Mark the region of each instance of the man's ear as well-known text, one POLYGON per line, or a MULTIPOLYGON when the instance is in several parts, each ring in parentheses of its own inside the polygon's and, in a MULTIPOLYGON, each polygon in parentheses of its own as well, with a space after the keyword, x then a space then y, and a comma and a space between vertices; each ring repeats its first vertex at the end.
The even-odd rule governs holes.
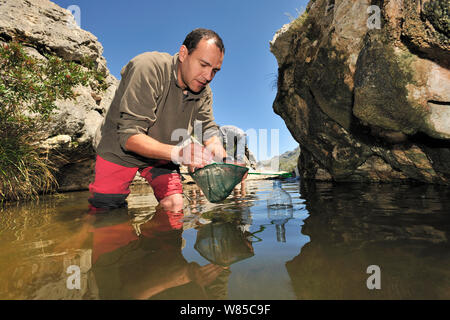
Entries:
POLYGON ((180 48, 179 53, 179 59, 182 63, 185 60, 188 55, 189 52, 188 51, 187 47, 184 45, 183 44, 180 48))

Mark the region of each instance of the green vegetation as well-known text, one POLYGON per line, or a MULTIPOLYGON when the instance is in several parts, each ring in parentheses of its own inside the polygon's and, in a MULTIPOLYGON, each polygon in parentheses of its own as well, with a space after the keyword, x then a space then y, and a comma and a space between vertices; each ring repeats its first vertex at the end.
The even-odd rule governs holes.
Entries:
POLYGON ((300 148, 298 147, 294 150, 289 152, 285 152, 284 154, 280 156, 279 161, 279 165, 280 171, 293 172, 297 167, 298 163, 298 159, 300 155, 300 148))
POLYGON ((0 201, 36 198, 40 192, 48 192, 53 190, 57 184, 53 174, 54 170, 45 151, 40 146, 43 130, 51 118, 52 111, 56 109, 55 100, 60 99, 74 99, 76 96, 72 88, 79 84, 85 86, 90 85, 94 90, 98 91, 106 89, 105 74, 95 71, 83 69, 82 66, 93 67, 92 61, 83 58, 82 65, 72 62, 67 62, 57 57, 45 54, 46 60, 42 62, 27 55, 22 45, 14 41, 0 47, 0 176, 0 201))
POLYGON ((302 10, 297 10, 298 17, 295 19, 293 19, 292 23, 291 28, 296 29, 301 27, 304 25, 308 18, 308 12, 304 9, 302 10))
POLYGON ((293 172, 297 166, 298 162, 298 158, 296 159, 292 159, 285 161, 280 162, 280 171, 293 172))
MULTIPOLYGON (((278 158, 279 164, 279 170, 281 171, 292 172, 297 168, 298 160, 298 159, 300 155, 300 147, 298 147, 292 151, 288 151, 279 156, 275 156, 278 158)), ((259 162, 258 166, 266 167, 270 167, 271 162, 273 158, 272 159, 259 162)))
POLYGON ((435 1, 430 1, 425 3, 423 12, 426 17, 431 23, 437 31, 438 31, 442 34, 448 39, 450 32, 450 15, 449 17, 450 4, 447 0, 441 1, 443 0, 437 0, 435 1))

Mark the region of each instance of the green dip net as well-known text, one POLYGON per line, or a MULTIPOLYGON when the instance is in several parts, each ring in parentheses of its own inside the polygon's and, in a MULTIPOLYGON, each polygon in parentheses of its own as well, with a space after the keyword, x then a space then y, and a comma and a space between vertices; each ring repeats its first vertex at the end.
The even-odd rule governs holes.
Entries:
POLYGON ((232 164, 220 163, 213 163, 197 170, 192 173, 189 173, 190 175, 203 192, 208 200, 213 203, 219 202, 227 198, 233 190, 236 185, 241 182, 243 177, 249 168, 232 164))

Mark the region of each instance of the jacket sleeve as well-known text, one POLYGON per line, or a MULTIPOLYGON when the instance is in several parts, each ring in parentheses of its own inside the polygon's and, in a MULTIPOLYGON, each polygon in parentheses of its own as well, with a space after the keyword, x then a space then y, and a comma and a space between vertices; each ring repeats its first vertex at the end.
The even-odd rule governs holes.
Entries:
POLYGON ((207 141, 214 136, 220 137, 219 126, 215 123, 213 114, 212 103, 212 92, 209 92, 202 105, 201 105, 197 114, 196 121, 200 121, 202 123, 203 141, 207 141))
POLYGON ((157 96, 156 88, 158 88, 158 82, 157 71, 154 65, 148 63, 144 63, 139 59, 133 59, 127 65, 122 72, 122 81, 124 81, 124 90, 121 98, 119 107, 120 113, 117 130, 121 147, 126 150, 125 145, 128 139, 132 136, 139 133, 146 134, 156 120, 157 96))

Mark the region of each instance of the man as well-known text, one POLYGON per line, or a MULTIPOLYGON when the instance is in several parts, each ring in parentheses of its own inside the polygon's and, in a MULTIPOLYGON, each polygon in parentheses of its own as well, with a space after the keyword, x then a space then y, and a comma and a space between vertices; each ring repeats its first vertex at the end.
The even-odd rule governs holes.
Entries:
POLYGON ((222 40, 214 31, 205 29, 194 29, 186 38, 178 53, 173 56, 166 53, 148 52, 139 55, 131 60, 121 71, 122 78, 100 130, 95 171, 95 180, 90 186, 91 196, 89 200, 91 209, 104 208, 114 208, 126 206, 126 198, 130 192, 129 187, 137 171, 147 180, 152 187, 156 198, 165 210, 180 211, 183 207, 182 187, 178 164, 186 165, 192 170, 197 167, 202 167, 213 160, 220 161, 227 156, 222 145, 218 128, 214 121, 212 110, 212 94, 209 84, 221 67, 225 50, 222 40), (182 131, 185 137, 191 135, 195 121, 201 121, 203 136, 202 146, 192 143, 183 147, 177 146, 182 131))
POLYGON ((256 160, 255 158, 249 149, 247 143, 247 136, 245 132, 241 129, 235 126, 231 125, 224 125, 219 127, 223 141, 223 145, 228 155, 232 155, 236 162, 252 168, 256 170, 256 160))

